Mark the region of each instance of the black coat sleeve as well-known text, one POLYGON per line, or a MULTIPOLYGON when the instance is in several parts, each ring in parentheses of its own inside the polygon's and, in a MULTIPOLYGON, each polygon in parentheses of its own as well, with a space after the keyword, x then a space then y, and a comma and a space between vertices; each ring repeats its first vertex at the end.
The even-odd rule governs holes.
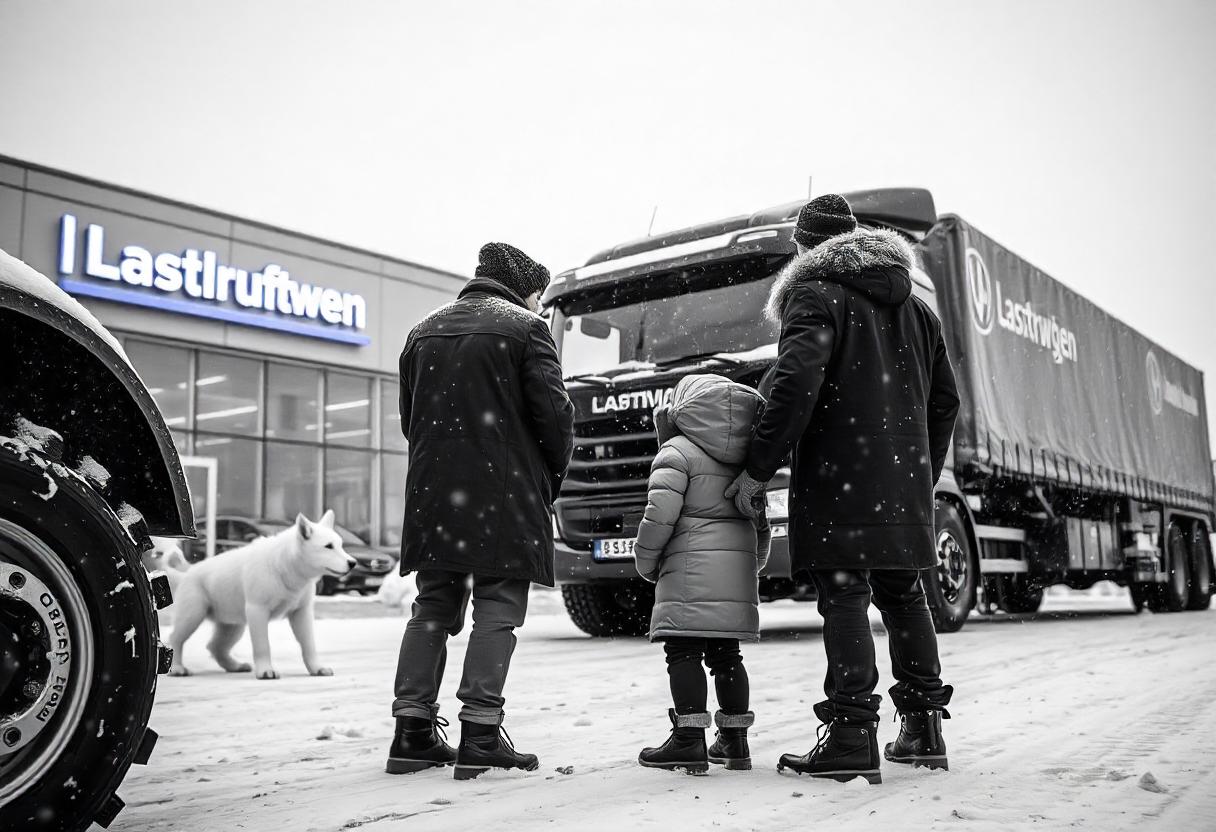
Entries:
POLYGON ((759 481, 769 481, 790 452, 791 447, 802 435, 811 419, 835 344, 835 320, 820 295, 813 290, 804 289, 792 292, 783 309, 777 361, 772 371, 771 392, 751 444, 746 469, 750 476, 759 481))
POLYGON ((960 401, 953 370, 947 353, 944 339, 939 327, 937 334, 937 341, 932 365, 927 417, 933 479, 933 483, 937 483, 943 469, 949 448, 960 401))
POLYGON ((399 400, 400 428, 404 436, 408 439, 412 406, 412 385, 409 372, 411 355, 408 344, 399 360, 399 400))
POLYGON ((573 448, 573 424, 574 410, 563 383, 560 363, 551 334, 542 320, 538 319, 529 331, 528 340, 524 350, 521 377, 525 403, 529 417, 532 434, 538 443, 550 474, 550 496, 555 499, 571 459, 573 448))

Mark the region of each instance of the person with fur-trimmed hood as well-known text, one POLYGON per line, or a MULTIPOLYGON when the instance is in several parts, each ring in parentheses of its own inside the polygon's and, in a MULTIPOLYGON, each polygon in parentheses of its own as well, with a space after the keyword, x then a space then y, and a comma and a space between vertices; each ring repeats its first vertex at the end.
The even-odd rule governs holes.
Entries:
POLYGON ((792 450, 789 540, 792 570, 809 570, 817 590, 828 663, 824 687, 827 698, 813 709, 825 727, 815 748, 808 755, 783 755, 778 768, 843 781, 859 776, 880 783, 876 730, 880 697, 874 694, 878 678, 867 610, 871 597, 882 613, 890 641, 895 684, 889 692, 904 721, 898 739, 885 749, 888 761, 946 768, 940 722, 953 690, 942 683, 936 639, 919 572, 935 566, 933 489, 945 463, 959 400, 939 321, 930 308, 912 294, 913 249, 894 231, 859 228, 845 198, 827 194, 810 201, 800 213, 794 236, 799 252, 774 283, 767 313, 781 324, 778 358, 767 385, 768 402, 749 450, 746 466, 727 493, 745 513, 757 514, 767 484, 792 450))

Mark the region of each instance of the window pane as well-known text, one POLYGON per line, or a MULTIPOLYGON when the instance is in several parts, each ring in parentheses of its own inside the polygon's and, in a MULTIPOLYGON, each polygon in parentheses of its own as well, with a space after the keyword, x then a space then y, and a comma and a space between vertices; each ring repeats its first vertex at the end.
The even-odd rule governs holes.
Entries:
POLYGON ((259 513, 258 500, 259 484, 260 442, 254 440, 198 434, 195 440, 196 456, 217 458, 217 513, 256 517, 259 513))
POLYGON ((319 414, 318 410, 320 371, 307 368, 272 363, 268 367, 266 408, 267 408, 266 436, 273 438, 319 441, 319 414))
POLYGON ((290 520, 294 519, 297 513, 303 513, 311 519, 318 519, 321 513, 316 504, 317 482, 320 475, 320 449, 313 445, 298 445, 274 442, 268 442, 266 450, 266 487, 264 516, 268 518, 290 520))
POLYGON ((205 352, 199 354, 198 373, 195 383, 197 400, 196 409, 196 423, 199 430, 257 436, 258 426, 259 394, 261 365, 258 361, 205 352))
POLYGON ((370 503, 371 469, 372 453, 363 451, 331 448, 325 451, 325 508, 334 510, 337 524, 344 526, 365 540, 370 540, 370 503))
POLYGON ((400 387, 397 382, 381 380, 381 439, 382 447, 389 450, 406 450, 406 443, 401 427, 399 396, 400 387))
POLYGON ((162 412, 167 426, 171 428, 183 429, 187 427, 187 409, 188 405, 187 384, 189 376, 190 350, 135 340, 129 340, 125 350, 162 412))
POLYGON ((405 480, 407 465, 407 457, 399 454, 383 453, 381 457, 382 479, 382 504, 380 545, 395 546, 400 545, 404 511, 405 480))
POLYGON ((327 399, 325 407, 325 442, 369 448, 371 441, 371 425, 370 416, 371 378, 335 373, 327 373, 327 399))

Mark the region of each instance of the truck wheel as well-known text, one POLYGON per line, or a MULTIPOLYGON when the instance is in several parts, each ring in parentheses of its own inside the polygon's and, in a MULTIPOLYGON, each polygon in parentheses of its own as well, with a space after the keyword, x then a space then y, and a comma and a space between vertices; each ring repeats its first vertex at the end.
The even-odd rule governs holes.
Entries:
POLYGON ((596 637, 645 635, 649 628, 651 610, 653 606, 653 589, 647 591, 648 584, 643 587, 636 586, 637 582, 630 581, 621 586, 594 584, 562 584, 561 589, 564 605, 574 624, 585 633, 596 637))
POLYGON ((1164 550, 1166 560, 1167 580, 1154 586, 1156 590, 1148 596, 1148 608, 1154 612, 1178 612, 1186 608, 1189 595, 1190 572, 1189 567, 1189 556, 1185 533, 1177 522, 1171 522, 1168 526, 1165 537, 1164 550))
POLYGON ((1190 574, 1190 584, 1186 606, 1186 610, 1202 610, 1210 608, 1212 593, 1212 560, 1209 534, 1204 524, 1196 522, 1192 528, 1188 547, 1190 574))
POLYGON ((1034 613, 1038 611, 1043 601, 1043 588, 1031 582, 1026 574, 1008 574, 998 576, 997 583, 997 597, 1000 608, 1009 613, 1018 614, 1034 613))
POLYGON ((156 607, 169 604, 168 585, 163 576, 156 581, 156 601, 139 553, 151 545, 136 511, 123 509, 126 525, 90 483, 57 461, 58 453, 12 440, 0 440, 0 645, 0 805, 4 828, 31 830, 83 830, 93 823, 107 827, 124 804, 114 793, 133 762, 146 763, 157 735, 147 727, 158 672, 167 672, 171 653, 159 643, 156 607))
POLYGON ((936 631, 940 633, 954 632, 961 629, 976 601, 979 570, 971 549, 965 526, 957 509, 950 503, 938 500, 935 508, 936 550, 938 561, 937 567, 926 571, 922 578, 936 631))

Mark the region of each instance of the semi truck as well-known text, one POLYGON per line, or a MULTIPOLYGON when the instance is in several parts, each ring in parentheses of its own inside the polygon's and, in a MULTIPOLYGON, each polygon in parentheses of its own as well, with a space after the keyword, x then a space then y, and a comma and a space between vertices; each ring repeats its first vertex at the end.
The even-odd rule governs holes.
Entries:
MULTIPOLYGON (((956 215, 938 216, 931 192, 920 188, 891 188, 845 193, 861 226, 893 230, 908 239, 917 254, 913 291, 940 315, 962 401, 947 466, 935 489, 936 565, 922 577, 938 631, 959 630, 973 610, 1029 613, 1039 609, 1045 587, 1058 584, 1084 589, 1106 579, 1128 587, 1134 608, 1163 612, 1206 609, 1212 594, 1213 477, 1202 373, 1013 253, 956 215)), ((632 543, 645 507, 647 476, 658 445, 651 415, 685 374, 714 372, 754 386, 776 359, 778 330, 762 314, 770 287, 795 252, 792 232, 802 200, 611 247, 555 278, 543 297, 576 413, 574 457, 554 509, 556 568, 564 603, 575 625, 592 636, 641 635, 647 630, 654 591, 634 571, 632 543)), ((773 526, 773 553, 760 578, 760 599, 814 600, 809 575, 792 573, 788 548, 788 468, 769 484, 766 507, 773 526)))

